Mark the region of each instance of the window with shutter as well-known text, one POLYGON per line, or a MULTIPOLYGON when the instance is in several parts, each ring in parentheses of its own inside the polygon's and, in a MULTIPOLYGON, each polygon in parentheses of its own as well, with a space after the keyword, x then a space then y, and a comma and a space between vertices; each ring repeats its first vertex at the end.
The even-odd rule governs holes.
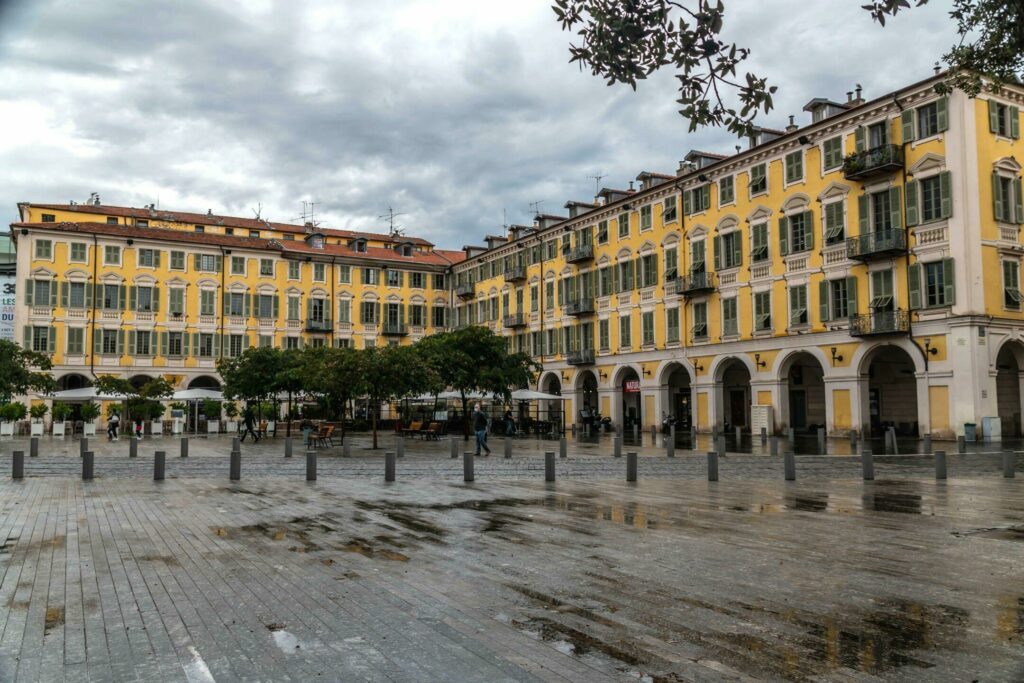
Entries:
POLYGON ((1004 297, 1004 308, 1017 311, 1021 310, 1022 296, 1020 289, 1019 274, 1019 261, 1003 260, 1002 265, 1004 297))
POLYGON ((735 202, 734 176, 727 176, 720 179, 718 183, 719 197, 719 206, 724 206, 735 202))
POLYGON ((749 176, 749 191, 751 196, 759 195, 767 192, 767 176, 765 164, 760 164, 751 168, 749 176))
POLYGON ((619 348, 629 348, 631 344, 631 320, 630 315, 620 315, 619 320, 620 341, 619 348))
POLYGON ((691 336, 696 340, 706 339, 708 336, 707 311, 707 302, 701 302, 693 304, 693 326, 691 330, 691 336))
POLYGON ((643 346, 652 346, 655 344, 654 323, 654 312, 643 312, 641 317, 642 327, 642 342, 643 346))
POLYGON ((755 331, 765 331, 771 329, 771 316, 770 293, 768 290, 763 292, 758 292, 754 294, 754 327, 755 331))
POLYGON ((680 337, 680 321, 678 308, 668 308, 666 311, 666 341, 669 343, 675 343, 679 341, 680 337))
POLYGON ((839 200, 824 205, 825 226, 824 241, 826 245, 831 245, 843 242, 845 238, 845 200, 839 200))
POLYGON ((823 170, 827 172, 842 166, 843 159, 842 150, 842 136, 837 136, 823 141, 823 170))
POLYGON ((790 300, 790 325, 794 327, 808 324, 807 301, 807 285, 796 285, 789 288, 790 300))
POLYGON ((751 262, 757 262, 767 260, 769 256, 768 235, 768 223, 759 223, 751 227, 751 239, 752 243, 751 254, 751 262))
POLYGON ((785 155, 785 167, 786 183, 789 184, 801 181, 803 178, 803 150, 798 150, 785 155))
POLYGON ((734 336, 738 335, 737 299, 733 297, 722 299, 723 336, 734 336))
MULTIPOLYGON (((893 284, 893 274, 891 270, 877 271, 871 273, 871 291, 872 298, 869 307, 876 311, 892 311, 894 307, 893 284)), ((910 278, 911 283, 915 278, 910 278)))

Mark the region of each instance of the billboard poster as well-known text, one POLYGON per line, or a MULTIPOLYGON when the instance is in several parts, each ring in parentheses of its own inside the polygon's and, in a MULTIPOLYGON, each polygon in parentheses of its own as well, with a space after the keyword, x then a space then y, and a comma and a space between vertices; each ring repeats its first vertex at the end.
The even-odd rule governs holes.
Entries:
POLYGON ((14 329, 15 300, 15 276, 0 275, 0 339, 15 341, 14 329))

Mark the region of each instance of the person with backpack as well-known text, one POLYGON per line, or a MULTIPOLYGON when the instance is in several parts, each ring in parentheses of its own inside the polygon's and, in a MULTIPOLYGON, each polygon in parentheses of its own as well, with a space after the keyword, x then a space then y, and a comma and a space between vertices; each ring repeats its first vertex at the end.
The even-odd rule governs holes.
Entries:
POLYGON ((477 403, 474 407, 474 411, 472 415, 474 429, 476 436, 476 451, 475 455, 481 455, 481 449, 485 450, 488 457, 492 452, 487 444, 488 416, 482 411, 481 404, 477 403))
POLYGON ((243 443, 247 434, 253 437, 254 442, 259 442, 259 435, 255 430, 255 416, 251 406, 247 405, 243 415, 243 426, 244 428, 239 441, 243 443))
POLYGON ((118 413, 112 413, 108 419, 107 430, 108 441, 118 441, 118 428, 120 419, 118 413))

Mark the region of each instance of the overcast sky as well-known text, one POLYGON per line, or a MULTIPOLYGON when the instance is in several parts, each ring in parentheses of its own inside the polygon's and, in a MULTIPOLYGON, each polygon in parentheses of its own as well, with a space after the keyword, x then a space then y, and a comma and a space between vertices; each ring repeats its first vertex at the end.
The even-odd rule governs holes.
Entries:
MULTIPOLYGON (((405 231, 453 249, 500 231, 503 221, 530 223, 530 202, 541 201, 544 212, 562 214, 565 200, 593 198, 595 172, 605 175, 602 186, 623 187, 642 170, 672 172, 689 148, 730 152, 738 142, 724 131, 712 129, 689 135, 675 103, 674 80, 668 71, 632 90, 604 82, 568 63, 569 34, 562 32, 547 0, 177 0, 170 2, 126 0, 0 0, 0 221, 16 220, 15 202, 63 203, 99 192, 104 203, 249 215, 261 203, 264 219, 299 220, 303 200, 316 201, 316 218, 329 227, 381 229, 380 215, 393 206, 405 231)), ((955 38, 947 0, 935 0, 878 28, 856 0, 727 0, 726 36, 754 49, 750 67, 779 86, 775 109, 760 123, 782 128, 791 114, 806 123, 802 105, 816 95, 840 99, 859 82, 869 99, 926 76, 955 38)))

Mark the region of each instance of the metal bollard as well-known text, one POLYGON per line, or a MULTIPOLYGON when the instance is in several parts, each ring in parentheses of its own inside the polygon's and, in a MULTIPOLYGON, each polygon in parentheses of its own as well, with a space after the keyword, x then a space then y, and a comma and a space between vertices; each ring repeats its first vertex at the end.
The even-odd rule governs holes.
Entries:
POLYGON ((930 434, 928 434, 923 437, 923 453, 927 455, 932 453, 932 439, 930 434))
POLYGON ((232 451, 230 455, 229 466, 229 480, 236 481, 240 480, 241 474, 241 455, 240 451, 232 451))
POLYGON ((1015 474, 1016 460, 1016 453, 1012 451, 1004 451, 1002 460, 1003 468, 1003 478, 1014 478, 1015 474))
POLYGON ((675 454, 674 447, 675 449, 675 444, 673 439, 665 439, 666 454, 667 458, 674 458, 675 454))
POLYGON ((405 454, 405 443, 404 439, 401 439, 396 442, 396 450, 395 454, 397 458, 404 458, 405 454))
POLYGON ((38 457, 39 447, 39 437, 31 437, 30 442, 30 457, 38 457))
POLYGON ((129 458, 137 458, 138 443, 138 439, 131 437, 129 444, 129 458))
POLYGON ((795 432, 794 428, 790 427, 787 430, 787 435, 788 441, 790 445, 790 448, 792 448, 795 440, 795 432))
POLYGON ((553 482, 556 480, 555 459, 555 454, 552 450, 545 452, 545 482, 553 482))
POLYGON ((94 453, 91 451, 87 451, 82 454, 82 480, 92 480, 94 473, 94 453))
POLYGON ((726 453, 726 446, 725 437, 726 436, 722 435, 718 437, 718 445, 717 450, 720 456, 724 456, 726 453))
POLYGON ((708 481, 718 482, 719 478, 719 456, 717 452, 713 451, 707 451, 707 475, 708 481))
POLYGON ((966 454, 966 443, 965 436, 961 435, 957 437, 957 446, 959 454, 966 454))
POLYGON ((474 456, 473 452, 463 452, 464 482, 473 482, 475 478, 474 475, 474 456))
POLYGON ((512 457, 512 439, 507 436, 504 440, 504 458, 509 459, 512 457))
POLYGON ((767 431, 766 427, 760 427, 760 441, 763 446, 767 443, 767 431))
POLYGON ((691 426, 690 433, 690 446, 691 450, 696 448, 697 438, 697 434, 695 426, 691 426))
POLYGON ((656 446, 657 440, 657 425, 651 425, 651 430, 652 446, 656 446))
POLYGON ((792 450, 787 450, 784 455, 784 477, 786 481, 796 481, 796 476, 795 457, 792 450))
POLYGON ((306 450, 306 481, 317 481, 317 452, 312 450, 306 450))
MULTIPOLYGON (((180 458, 187 458, 189 454, 189 443, 187 438, 181 438, 180 447, 180 458)), ((238 449, 234 447, 233 451, 237 451, 238 449)))
POLYGON ((636 452, 627 452, 626 457, 626 482, 637 482, 637 470, 638 456, 636 452))
POLYGON ((947 479, 947 465, 946 452, 943 450, 937 450, 934 455, 935 461, 935 476, 936 480, 943 480, 947 479))
POLYGON ((394 482, 396 473, 396 454, 389 452, 385 452, 385 482, 394 482))
POLYGON ((457 450, 457 441, 453 436, 450 440, 450 458, 454 459, 458 457, 457 450))
POLYGON ((156 451, 154 457, 154 481, 162 481, 165 477, 166 455, 165 451, 156 451))
POLYGON ((899 454, 897 441, 895 429, 894 427, 890 427, 891 437, 891 441, 892 449, 894 456, 899 454))
POLYGON ((851 429, 849 433, 849 439, 851 447, 853 447, 856 445, 858 438, 856 429, 851 429))
POLYGON ((634 422, 633 427, 634 439, 639 439, 639 424, 634 422))
POLYGON ((351 457, 351 444, 347 440, 343 442, 343 457, 351 457))
POLYGON ((874 480, 874 464, 872 451, 868 448, 863 448, 861 451, 862 479, 868 481, 874 480))
POLYGON ((773 457, 778 455, 778 437, 772 436, 770 440, 770 453, 773 457))
POLYGON ((817 431, 817 437, 819 450, 819 454, 823 455, 826 454, 826 448, 825 429, 819 427, 817 431))
POLYGON ((670 439, 674 442, 676 438, 676 428, 675 424, 671 424, 669 428, 669 435, 670 439))
POLYGON ((293 457, 293 442, 292 437, 285 437, 285 446, 284 457, 289 458, 293 457))
POLYGON ((735 441, 737 452, 740 448, 742 443, 742 436, 740 427, 735 427, 735 441))
POLYGON ((241 442, 240 437, 232 437, 232 451, 240 451, 240 444, 241 442))
POLYGON ((613 439, 613 457, 618 458, 622 456, 622 438, 619 436, 615 436, 613 439))
POLYGON ((567 443, 566 439, 562 438, 559 444, 559 457, 563 459, 567 457, 567 443))
POLYGON ((82 437, 80 441, 80 457, 84 455, 84 454, 88 449, 88 437, 82 437))
POLYGON ((575 437, 577 433, 577 426, 574 422, 571 426, 571 433, 573 437, 575 437))
POLYGON ((12 479, 24 479, 24 460, 25 456, 24 451, 14 451, 12 461, 12 479))

